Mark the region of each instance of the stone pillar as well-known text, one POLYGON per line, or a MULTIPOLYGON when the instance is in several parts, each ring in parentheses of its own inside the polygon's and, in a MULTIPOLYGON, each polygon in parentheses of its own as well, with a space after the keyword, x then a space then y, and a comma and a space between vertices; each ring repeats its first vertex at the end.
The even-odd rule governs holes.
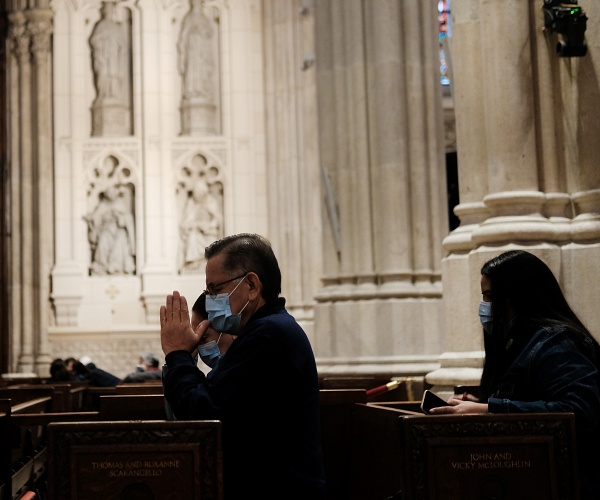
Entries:
POLYGON ((9 99, 12 115, 19 118, 10 122, 11 158, 11 255, 12 263, 11 282, 13 308, 10 321, 12 345, 18 348, 16 367, 17 371, 46 373, 50 363, 48 340, 49 278, 53 252, 52 144, 50 46, 50 35, 52 31, 52 12, 48 9, 33 9, 23 11, 15 10, 9 14, 10 34, 13 44, 13 57, 10 62, 10 74, 9 99))
POLYGON ((286 307, 301 324, 312 341, 313 321, 313 298, 320 285, 321 267, 320 253, 321 241, 321 197, 318 145, 316 94, 316 76, 314 64, 314 10, 309 7, 300 11, 296 0, 268 0, 263 3, 265 67, 265 101, 267 116, 267 190, 269 201, 269 218, 270 238, 282 269, 287 269, 283 276, 282 291, 287 300, 286 307))
POLYGON ((9 128, 9 133, 14 162, 21 167, 10 171, 10 196, 11 202, 10 229, 12 236, 10 244, 11 261, 10 280, 10 300, 12 304, 10 322, 11 346, 16 359, 9 364, 21 371, 32 371, 34 359, 33 354, 33 341, 31 337, 33 314, 32 304, 23 298, 31 286, 31 276, 27 287, 25 274, 31 271, 31 264, 23 252, 23 248, 31 248, 31 240, 22 241, 26 234, 32 234, 22 228, 21 221, 26 220, 26 214, 21 212, 20 207, 23 197, 28 195, 31 200, 30 181, 27 174, 31 169, 31 149, 22 144, 30 134, 30 55, 29 50, 30 38, 26 28, 26 20, 23 12, 17 11, 9 14, 9 33, 13 51, 9 58, 9 73, 11 77, 8 90, 11 121, 9 128), (27 242, 30 247, 24 247, 27 242), (25 181, 29 185, 22 185, 25 181))
POLYGON ((33 118, 34 129, 37 144, 34 153, 35 187, 36 197, 35 210, 33 227, 37 229, 34 255, 36 260, 35 289, 36 300, 33 301, 36 307, 34 337, 36 346, 35 353, 36 372, 47 375, 51 361, 48 339, 50 292, 50 283, 49 279, 54 255, 54 222, 53 211, 48 208, 54 206, 53 187, 53 165, 52 158, 53 146, 52 83, 51 58, 52 11, 48 9, 37 9, 28 12, 29 28, 32 35, 32 44, 34 80, 35 93, 32 97, 35 111, 33 118))
POLYGON ((324 286, 318 295, 315 316, 317 352, 321 371, 370 371, 400 374, 414 369, 416 360, 424 368, 439 354, 443 328, 440 273, 441 241, 447 230, 445 211, 445 172, 443 160, 443 126, 437 47, 436 2, 380 1, 375 9, 370 2, 330 0, 316 3, 316 48, 321 164, 330 176, 332 189, 329 195, 337 208, 323 215, 334 219, 335 224, 324 226, 324 286))
POLYGON ((84 22, 77 23, 77 12, 64 5, 56 5, 53 14, 54 31, 52 45, 55 56, 52 67, 54 100, 53 104, 54 150, 53 154, 55 243, 51 282, 52 288, 51 297, 56 327, 78 327, 79 312, 85 291, 85 277, 88 273, 89 263, 85 224, 82 215, 86 212, 81 207, 84 201, 85 170, 81 159, 84 155, 83 141, 91 134, 91 121, 90 107, 94 98, 92 69, 89 54, 89 47, 84 34, 84 22), (86 84, 90 87, 89 97, 86 101, 86 84))
MULTIPOLYGON (((465 353, 463 367, 473 367, 473 352, 482 350, 482 335, 477 313, 480 296, 480 268, 485 261, 511 248, 525 248, 545 260, 558 278, 571 305, 591 331, 599 338, 597 304, 600 297, 596 284, 600 276, 600 211, 599 200, 600 176, 597 165, 600 154, 597 117, 600 109, 593 49, 585 58, 558 58, 555 52, 557 35, 544 30, 542 5, 535 1, 508 0, 502 3, 483 0, 454 0, 452 5, 453 25, 452 51, 453 57, 460 201, 455 210, 462 224, 444 240, 445 257, 443 263, 444 301, 448 326, 446 344, 449 351, 454 353, 452 366, 427 375, 428 383, 448 387, 460 383, 478 383, 478 377, 462 377, 455 353, 465 353)), ((599 46, 600 36, 589 29, 585 35, 590 47, 599 46)), ((589 16, 600 10, 596 3, 581 1, 589 16)))
POLYGON ((164 284, 169 280, 173 281, 173 271, 176 261, 176 255, 168 243, 172 240, 176 241, 178 234, 168 234, 169 224, 177 220, 175 205, 171 200, 175 190, 172 179, 173 175, 171 168, 172 156, 170 142, 162 138, 163 130, 170 130, 175 135, 176 112, 177 106, 175 98, 170 96, 172 89, 163 84, 165 69, 160 66, 159 61, 177 61, 176 43, 166 43, 171 29, 171 15, 161 9, 157 9, 142 3, 144 21, 140 27, 141 42, 137 54, 134 46, 133 59, 140 58, 140 67, 141 79, 144 83, 144 91, 140 96, 140 108, 145 112, 139 116, 140 128, 149 140, 142 142, 144 162, 144 183, 143 210, 146 222, 142 246, 145 252, 145 258, 141 270, 141 293, 144 306, 145 322, 149 325, 159 325, 159 310, 165 299, 164 284), (162 78, 155 78, 158 73, 162 78))

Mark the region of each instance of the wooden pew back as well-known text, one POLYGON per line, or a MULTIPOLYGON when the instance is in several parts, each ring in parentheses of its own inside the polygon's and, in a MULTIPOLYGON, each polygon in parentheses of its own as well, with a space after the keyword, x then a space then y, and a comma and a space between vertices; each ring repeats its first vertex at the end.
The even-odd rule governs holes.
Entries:
POLYGON ((0 439, 2 443, 0 450, 0 487, 1 493, 0 498, 18 498, 27 490, 29 485, 35 483, 41 476, 45 467, 45 448, 43 442, 44 428, 37 423, 29 422, 25 425, 14 425, 14 419, 24 414, 36 416, 42 414, 51 408, 52 399, 48 396, 27 400, 14 405, 12 399, 0 399, 0 439))
POLYGON ((403 419, 401 433, 405 472, 405 498, 409 500, 425 498, 436 498, 470 500, 485 498, 530 499, 538 498, 551 499, 579 499, 579 489, 576 463, 574 415, 569 413, 553 413, 549 414, 507 414, 422 416, 403 419))
POLYGON ((115 386, 115 394, 120 395, 132 395, 163 394, 163 387, 161 381, 150 381, 143 383, 126 383, 115 386))
POLYGON ((547 499, 580 498, 576 467, 574 415, 565 413, 539 414, 502 414, 429 416, 383 404, 358 404, 355 410, 352 436, 353 452, 350 498, 354 500, 367 500, 375 498, 401 498, 405 500, 443 499, 448 500, 472 500, 484 498, 523 499, 543 498, 547 499))
POLYGON ((39 385, 16 385, 3 388, 0 388, 0 399, 10 399, 13 413, 15 411, 14 406, 38 399, 45 398, 49 403, 50 408, 48 408, 49 412, 55 404, 54 399, 55 396, 53 387, 49 386, 39 385))
POLYGON ((162 394, 134 394, 130 395, 112 395, 100 396, 99 412, 101 420, 166 420, 165 402, 162 394))
POLYGON ((49 423, 49 467, 48 482, 50 499, 75 498, 98 498, 109 499, 132 498, 172 498, 175 491, 178 498, 210 500, 219 500, 223 499, 222 478, 221 424, 217 421, 164 421, 160 422, 137 421, 133 422, 49 423))
POLYGON ((347 499, 349 484, 353 442, 350 438, 356 403, 366 403, 366 391, 362 389, 321 389, 320 393, 321 439, 324 465, 326 476, 327 499, 347 499))
POLYGON ((51 399, 51 407, 48 411, 60 412, 75 411, 81 411, 83 408, 84 397, 87 389, 87 383, 83 382, 55 382, 48 384, 16 384, 6 387, 0 389, 0 398, 12 400, 13 412, 14 414, 14 406, 38 398, 46 397, 51 399))

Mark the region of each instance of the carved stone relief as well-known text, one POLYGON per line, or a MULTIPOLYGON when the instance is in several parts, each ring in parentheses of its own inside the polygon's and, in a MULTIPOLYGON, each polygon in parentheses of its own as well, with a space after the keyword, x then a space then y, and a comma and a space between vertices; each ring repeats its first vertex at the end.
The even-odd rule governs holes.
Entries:
POLYGON ((122 163, 114 156, 108 156, 92 171, 88 194, 88 204, 91 208, 85 217, 88 227, 88 237, 91 255, 90 275, 134 275, 136 270, 135 219, 135 186, 131 169, 122 163))
POLYGON ((117 10, 116 4, 112 1, 105 1, 102 6, 101 13, 102 17, 95 26, 89 40, 92 53, 92 64, 97 95, 92 107, 92 136, 115 136, 132 135, 131 116, 131 25, 129 18, 129 11, 125 9, 117 10))
POLYGON ((190 273, 199 272, 204 269, 204 250, 209 244, 223 236, 223 188, 220 167, 215 163, 210 161, 203 154, 197 154, 179 168, 176 194, 180 219, 180 234, 179 273, 190 273))
POLYGON ((219 133, 218 116, 219 90, 218 86, 219 80, 218 24, 206 16, 203 9, 204 0, 190 0, 191 9, 183 19, 178 44, 178 65, 182 81, 182 96, 181 109, 182 135, 213 135, 219 133))

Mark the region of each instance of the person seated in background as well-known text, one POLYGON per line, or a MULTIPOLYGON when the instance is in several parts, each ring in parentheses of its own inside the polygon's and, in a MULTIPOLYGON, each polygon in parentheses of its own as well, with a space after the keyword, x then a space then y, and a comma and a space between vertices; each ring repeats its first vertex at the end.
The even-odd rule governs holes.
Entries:
POLYGON ((136 371, 129 374, 123 379, 122 383, 140 383, 153 380, 161 380, 162 374, 159 364, 159 360, 157 356, 151 353, 147 353, 143 356, 144 360, 144 371, 136 371))
POLYGON ((50 380, 56 382, 63 382, 71 380, 71 375, 67 369, 65 361, 61 358, 57 358, 52 361, 49 369, 50 373, 50 380))
POLYGON ((137 372, 141 372, 145 370, 145 367, 144 354, 140 354, 138 360, 135 371, 137 372))
POLYGON ((65 359, 66 368, 71 375, 71 380, 76 381, 88 381, 90 385, 100 387, 113 387, 117 385, 121 382, 121 379, 110 373, 97 367, 88 356, 84 356, 79 360, 73 357, 65 359))
POLYGON ((449 405, 429 410, 433 415, 448 414, 552 412, 571 412, 575 414, 579 473, 582 499, 600 499, 600 454, 600 346, 568 304, 554 275, 544 262, 532 254, 524 251, 515 250, 503 253, 485 263, 481 271, 481 290, 483 299, 479 306, 480 320, 483 326, 485 358, 478 397, 468 393, 456 394, 448 400, 449 405))

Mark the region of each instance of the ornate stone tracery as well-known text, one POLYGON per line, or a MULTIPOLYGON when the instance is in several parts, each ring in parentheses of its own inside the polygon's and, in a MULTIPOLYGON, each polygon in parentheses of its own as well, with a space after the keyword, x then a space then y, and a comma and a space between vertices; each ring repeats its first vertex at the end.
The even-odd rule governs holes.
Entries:
POLYGON ((180 235, 180 248, 178 262, 179 273, 202 272, 205 264, 204 250, 210 243, 223 236, 223 186, 221 170, 217 163, 209 160, 207 156, 201 153, 196 153, 178 169, 176 195, 178 208, 180 235))
POLYGON ((136 243, 135 230, 135 184, 133 172, 130 166, 121 162, 114 155, 108 155, 91 170, 91 178, 88 190, 88 211, 85 217, 88 228, 88 238, 91 254, 90 275, 130 275, 135 274, 136 243))
POLYGON ((131 113, 131 28, 128 9, 118 7, 114 0, 103 1, 101 12, 102 17, 95 26, 89 40, 91 51, 96 95, 92 109, 92 136, 124 136, 132 134, 131 113))

